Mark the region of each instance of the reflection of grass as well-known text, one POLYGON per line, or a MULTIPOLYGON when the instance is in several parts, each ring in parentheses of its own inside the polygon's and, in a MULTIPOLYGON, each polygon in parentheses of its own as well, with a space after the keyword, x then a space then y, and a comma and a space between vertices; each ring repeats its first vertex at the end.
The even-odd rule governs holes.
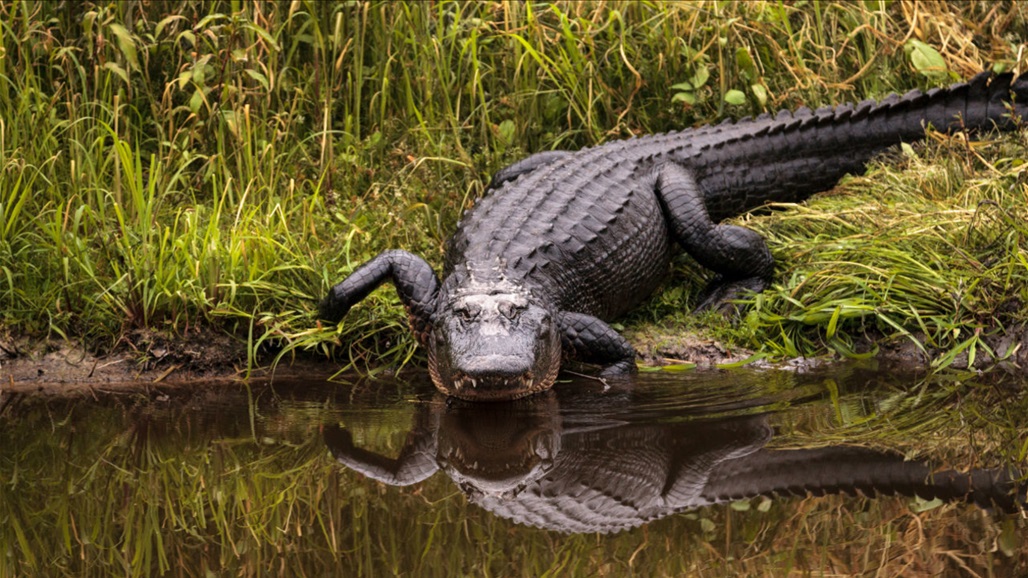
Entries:
MULTIPOLYGON (((929 504, 908 498, 763 498, 671 517, 616 536, 567 536, 514 525, 467 503, 444 475, 410 488, 383 487, 337 465, 326 453, 318 428, 319 423, 343 421, 361 446, 397 456, 411 422, 412 405, 405 401, 365 408, 320 403, 247 405, 240 397, 221 403, 213 396, 200 399, 214 411, 198 411, 195 403, 134 401, 127 397, 115 404, 25 401, 6 415, 0 434, 0 576, 287 575, 292 576, 617 575, 697 576, 812 574, 936 575, 959 572, 965 566, 979 574, 1016 575, 1028 570, 1028 526, 1023 519, 996 523, 971 506, 929 504)), ((892 448, 963 465, 1023 462, 1025 402, 1006 400, 994 386, 932 380, 903 392, 886 382, 869 391, 858 376, 822 381, 829 399, 784 410, 773 418, 776 448, 855 442, 892 448)), ((796 386, 812 387, 811 378, 798 376, 796 386)))
MULTIPOLYGON (((338 327, 321 327, 309 317, 316 299, 358 263, 383 248, 404 247, 439 263, 443 241, 494 170, 532 151, 587 146, 615 138, 674 129, 775 109, 830 104, 952 82, 989 66, 1013 69, 1026 23, 1022 4, 958 3, 815 2, 801 7, 779 2, 604 3, 210 3, 182 0, 176 2, 81 4, 65 11, 55 3, 0 5, 0 324, 33 335, 70 335, 105 350, 130 329, 144 327, 178 332, 218 329, 247 340, 254 355, 266 345, 331 353, 356 361, 400 363, 414 355, 414 344, 392 291, 377 292, 338 327)), ((945 367, 959 354, 988 354, 988 333, 1025 322, 1024 194, 1018 137, 1007 137, 1000 146, 935 145, 894 169, 881 169, 806 207, 781 207, 770 216, 741 219, 767 235, 781 264, 775 289, 758 299, 744 325, 730 330, 717 320, 700 319, 703 330, 773 355, 850 353, 863 336, 913 339, 945 367)), ((681 330, 701 278, 683 270, 674 285, 635 318, 665 320, 681 330)))
POLYGON ((45 413, 17 417, 17 427, 4 427, 4 454, 5 490, 0 509, 5 543, 4 575, 28 575, 43 569, 68 576, 124 574, 138 576, 167 572, 203 576, 205 571, 237 571, 244 575, 273 568, 280 552, 297 556, 312 550, 338 553, 338 537, 351 524, 346 503, 339 504, 339 471, 326 458, 314 423, 294 424, 287 438, 269 438, 274 432, 264 432, 256 443, 247 431, 246 414, 228 424, 213 418, 192 420, 187 412, 179 412, 175 425, 158 424, 141 415, 128 415, 128 428, 122 431, 122 413, 116 409, 88 409, 81 405, 62 408, 66 415, 51 415, 59 421, 50 435, 37 436, 28 443, 16 441, 50 419, 45 413))

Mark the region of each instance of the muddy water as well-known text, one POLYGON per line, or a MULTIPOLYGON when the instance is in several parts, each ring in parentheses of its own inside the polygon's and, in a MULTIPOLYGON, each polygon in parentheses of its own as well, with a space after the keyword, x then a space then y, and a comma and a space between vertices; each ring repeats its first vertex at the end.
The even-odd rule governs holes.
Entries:
POLYGON ((3 394, 0 403, 0 576, 223 575, 699 575, 1024 575, 1028 570, 1028 525, 1022 513, 1024 487, 1019 481, 1028 446, 1026 385, 1014 378, 949 375, 931 378, 855 366, 812 372, 748 371, 641 374, 631 385, 608 387, 591 380, 562 381, 554 393, 510 404, 468 405, 440 399, 420 373, 393 380, 338 382, 294 379, 240 386, 148 388, 114 394, 97 391, 76 399, 3 394))

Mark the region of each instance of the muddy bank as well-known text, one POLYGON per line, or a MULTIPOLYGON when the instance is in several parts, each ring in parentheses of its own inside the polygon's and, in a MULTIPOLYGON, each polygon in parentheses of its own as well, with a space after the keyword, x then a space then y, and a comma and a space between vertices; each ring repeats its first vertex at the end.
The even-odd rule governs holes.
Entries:
MULTIPOLYGON (((272 367, 273 356, 257 360, 256 367, 249 368, 246 344, 223 333, 200 333, 174 338, 148 331, 137 331, 126 336, 111 353, 95 354, 80 343, 61 340, 43 341, 0 335, 0 392, 36 392, 48 394, 76 393, 93 390, 125 390, 145 388, 152 385, 177 386, 200 380, 207 382, 234 382, 275 377, 328 377, 340 369, 340 364, 318 356, 298 356, 272 367)), ((720 365, 744 363, 754 357, 754 351, 729 345, 694 332, 677 332, 647 328, 626 330, 625 335, 639 351, 640 363, 646 365, 694 364, 697 370, 716 370, 720 365)), ((1028 328, 1021 327, 1000 335, 984 338, 973 354, 973 368, 983 370, 999 367, 1007 371, 1022 372, 1028 365, 1028 328)), ((873 360, 907 371, 922 371, 930 369, 932 350, 925 352, 908 338, 868 337, 855 347, 859 353, 874 352, 873 360)), ((806 370, 844 360, 838 355, 816 358, 799 358, 773 362, 763 358, 750 362, 753 367, 806 370)), ((966 370, 971 352, 969 347, 957 355, 949 367, 966 370)))
MULTIPOLYGON (((644 362, 659 365, 684 362, 695 363, 698 368, 713 368, 718 365, 737 363, 753 356, 754 351, 729 345, 694 332, 647 328, 625 330, 624 335, 633 343, 644 362)), ((949 366, 955 369, 967 369, 969 365, 975 369, 986 370, 998 364, 1017 369, 1028 367, 1028 327, 1020 326, 981 338, 981 344, 973 348, 968 347, 956 354, 949 366), (973 363, 969 363, 973 354, 973 363)), ((912 369, 928 369, 933 361, 945 352, 927 347, 923 349, 912 339, 904 337, 890 337, 868 333, 853 344, 855 352, 892 365, 908 366, 912 369)), ((775 364, 762 362, 766 365, 798 365, 815 362, 811 359, 800 358, 775 364)), ((922 333, 911 336, 922 344, 929 341, 922 333)), ((842 356, 827 356, 816 361, 820 364, 842 356)))
POLYGON ((150 384, 174 385, 202 379, 208 382, 221 380, 232 381, 266 376, 268 371, 263 369, 247 372, 246 346, 224 334, 197 334, 175 339, 152 332, 138 331, 128 335, 109 353, 97 354, 80 342, 61 340, 37 340, 0 336, 0 390, 11 392, 36 392, 50 394, 75 393, 92 390, 138 389, 150 384))

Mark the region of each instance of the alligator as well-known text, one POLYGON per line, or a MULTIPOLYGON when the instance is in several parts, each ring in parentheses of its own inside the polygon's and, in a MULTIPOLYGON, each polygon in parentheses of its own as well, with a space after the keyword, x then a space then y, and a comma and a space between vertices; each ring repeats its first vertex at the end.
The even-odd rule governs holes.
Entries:
POLYGON ((1017 482, 1021 473, 1004 467, 963 470, 934 468, 928 461, 906 460, 902 454, 849 445, 801 449, 767 449, 773 431, 766 413, 728 417, 695 416, 687 421, 635 416, 577 408, 563 413, 553 390, 525 400, 532 405, 494 404, 462 407, 442 401, 422 405, 398 458, 391 458, 355 446, 351 433, 335 424, 322 429, 328 449, 342 465, 372 479, 394 486, 410 486, 443 471, 474 504, 513 522, 566 533, 616 533, 671 515, 708 506, 766 496, 770 498, 827 494, 915 496, 927 500, 970 503, 1000 516, 1025 508, 1025 484, 1017 482))
POLYGON ((441 280, 425 260, 404 250, 387 250, 357 268, 320 302, 319 318, 337 324, 355 304, 386 280, 394 283, 418 342, 427 349, 429 371, 438 390, 465 400, 508 400, 547 390, 554 383, 564 357, 603 366, 599 377, 626 375, 636 370, 634 347, 608 324, 647 298, 668 275, 676 245, 716 275, 699 300, 698 310, 717 309, 748 293, 767 288, 774 272, 774 260, 763 238, 753 230, 720 222, 774 202, 796 202, 834 186, 843 175, 860 172, 866 163, 888 147, 924 138, 929 125, 940 131, 1015 130, 1028 102, 1028 80, 1008 74, 983 73, 968 81, 943 88, 813 110, 807 108, 667 133, 619 140, 577 151, 547 151, 534 154, 495 173, 484 197, 464 214, 446 248, 441 280))

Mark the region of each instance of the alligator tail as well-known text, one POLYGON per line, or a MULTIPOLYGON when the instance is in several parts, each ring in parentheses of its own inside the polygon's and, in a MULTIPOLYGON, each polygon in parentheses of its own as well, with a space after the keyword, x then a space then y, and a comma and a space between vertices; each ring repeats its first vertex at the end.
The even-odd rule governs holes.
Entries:
POLYGON ((845 173, 862 173, 865 163, 890 146, 923 139, 928 125, 943 131, 966 130, 978 132, 994 129, 1011 130, 1018 126, 1018 118, 1028 118, 1028 75, 1015 78, 1010 74, 981 73, 968 81, 924 92, 915 90, 902 96, 892 95, 880 101, 871 100, 815 110, 803 109, 749 119, 699 135, 701 151, 693 158, 683 161, 698 173, 708 198, 733 199, 728 203, 721 201, 725 214, 718 214, 716 220, 771 202, 793 202, 832 187, 845 173))
POLYGON ((1014 129, 1015 123, 1012 117, 1024 117, 1028 111, 1028 77, 1019 77, 1015 80, 1011 73, 995 75, 987 72, 976 76, 968 82, 959 83, 946 88, 933 89, 923 93, 915 90, 891 102, 885 101, 869 112, 871 118, 884 114, 886 128, 891 125, 900 128, 929 123, 939 130, 969 129, 974 130, 989 130, 995 127, 1005 130, 1014 129))
POLYGON ((703 494, 705 502, 716 503, 765 495, 822 495, 834 493, 914 496, 929 500, 964 501, 986 508, 997 508, 1002 511, 1015 511, 1025 505, 1025 487, 1017 483, 1018 473, 1005 469, 981 469, 962 472, 954 470, 933 471, 926 462, 907 461, 900 455, 856 447, 835 447, 803 450, 763 450, 739 459, 726 461, 712 471, 703 494))

